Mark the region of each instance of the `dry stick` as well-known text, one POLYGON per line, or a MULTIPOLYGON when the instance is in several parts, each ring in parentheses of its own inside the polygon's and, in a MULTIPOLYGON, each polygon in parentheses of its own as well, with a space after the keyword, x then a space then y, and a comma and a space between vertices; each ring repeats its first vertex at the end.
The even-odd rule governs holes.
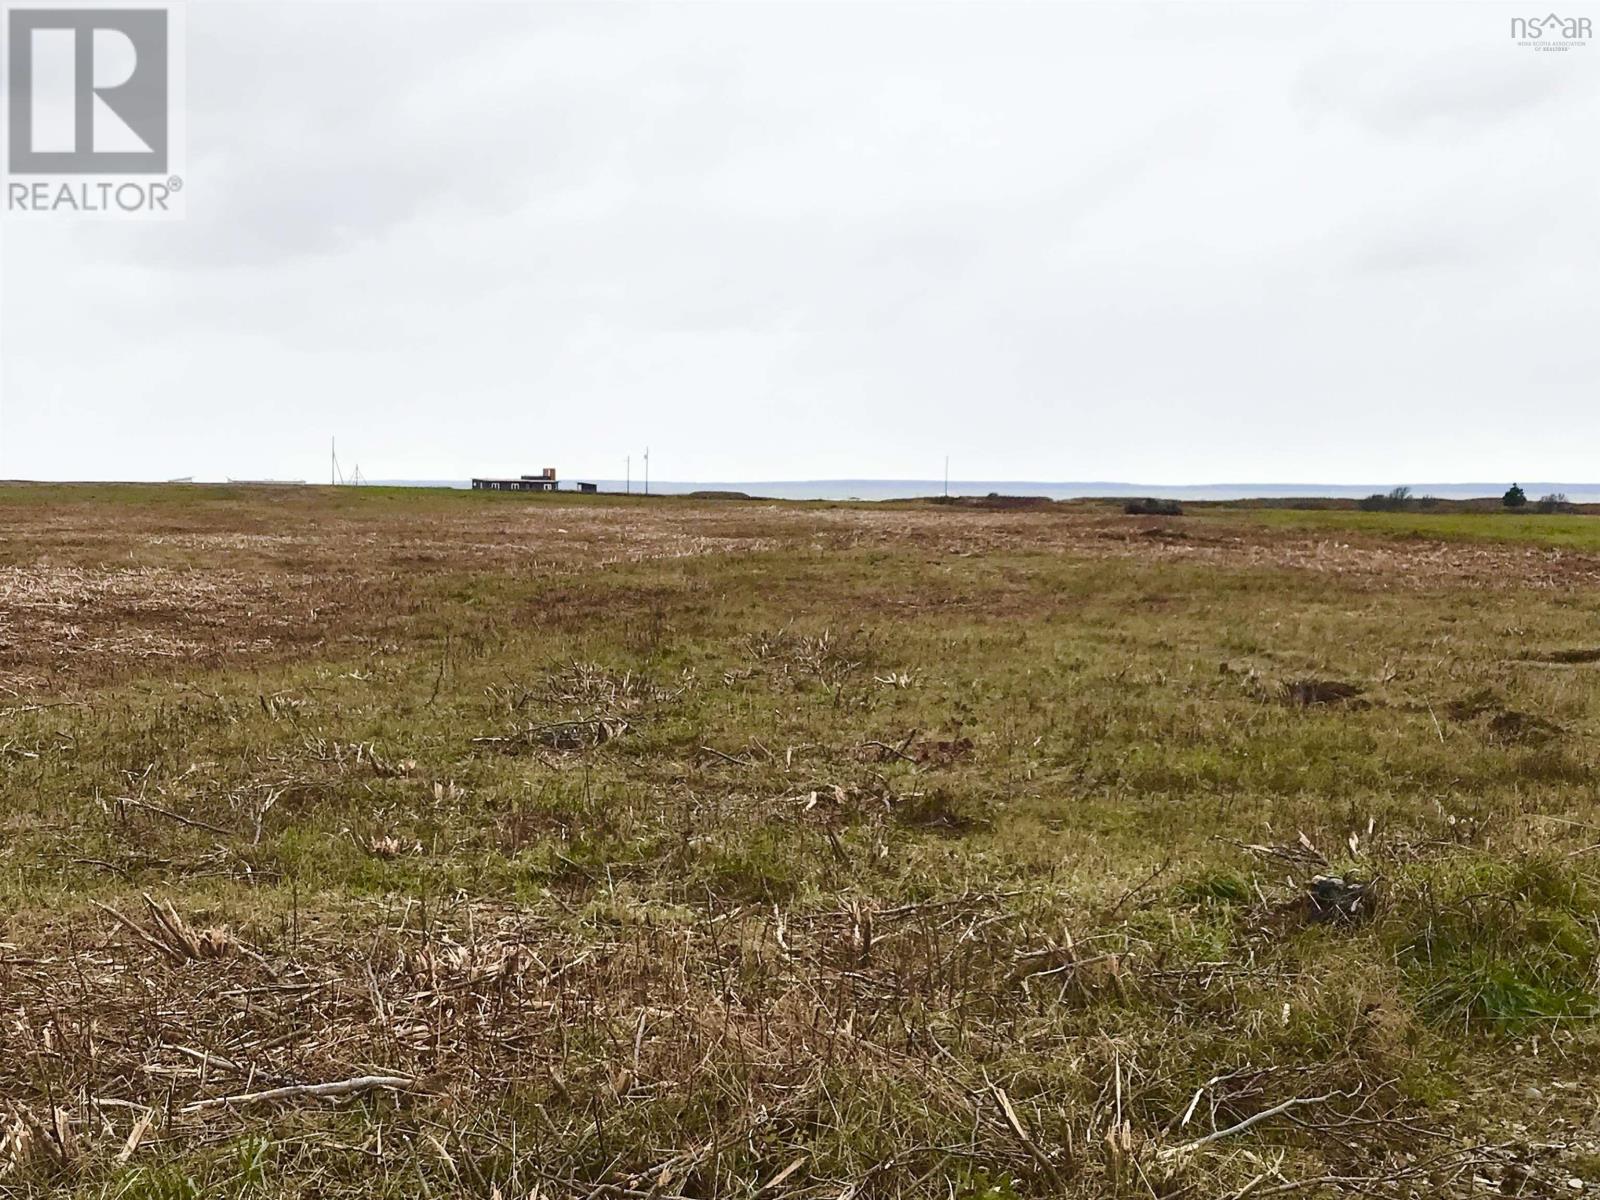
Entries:
POLYGON ((880 741, 873 740, 862 743, 862 748, 872 747, 877 748, 889 754, 897 757, 916 766, 918 760, 904 752, 904 748, 897 748, 880 741))
POLYGON ((1260 1197, 1280 1195, 1312 1187, 1343 1186, 1364 1189, 1375 1184, 1397 1182, 1418 1177, 1431 1169, 1443 1170, 1453 1165, 1458 1175, 1472 1163, 1485 1161, 1480 1156, 1483 1152, 1509 1148, 1507 1144, 1464 1147, 1456 1152, 1431 1157, 1384 1176, 1360 1177, 1328 1175, 1297 1180, 1289 1180, 1256 1193, 1260 1197))
POLYGON ((117 803, 134 807, 166 817, 188 826, 202 829, 226 836, 237 836, 237 832, 196 818, 191 818, 154 804, 129 797, 121 797, 117 803))
POLYGON ((1173 865, 1173 860, 1171 855, 1146 878, 1142 881, 1129 887, 1107 913, 1107 917, 1116 915, 1133 898, 1152 884, 1173 865))
POLYGON ((231 1105, 244 1105, 303 1097, 337 1097, 378 1089, 402 1089, 412 1087, 417 1082, 413 1077, 391 1076, 362 1076, 349 1079, 318 1084, 303 1084, 286 1086, 252 1093, 245 1093, 196 1101, 184 1106, 182 1113, 189 1113, 209 1108, 231 1105))
POLYGON ((182 960, 173 947, 162 942, 129 918, 112 907, 91 899, 91 905, 110 915, 142 941, 166 957, 182 960))
POLYGON ((1347 1095, 1343 1092, 1332 1092, 1320 1096, 1294 1098, 1253 1115, 1232 1126, 1211 1133, 1187 1143, 1160 1151, 1157 1156, 1158 1160, 1165 1161, 1181 1156, 1216 1141, 1242 1132, 1261 1122, 1299 1107, 1326 1102, 1347 1095))
POLYGON ((225 1057, 208 1052, 196 1050, 182 1045, 170 1045, 171 1050, 193 1059, 201 1064, 203 1068, 215 1066, 242 1076, 249 1077, 254 1068, 245 1067, 225 1057))
MULTIPOLYGON (((561 729, 598 726, 608 718, 597 717, 585 719, 566 720, 526 726, 513 736, 481 736, 470 739, 473 744, 498 744, 527 739, 537 734, 561 729)), ((627 722, 622 722, 625 729, 627 722)))
POLYGON ((766 1193, 778 1187, 786 1181, 808 1161, 808 1155, 802 1154, 796 1158, 759 1188, 757 1194, 766 1193))
POLYGON ((438 671, 428 703, 429 707, 433 705, 437 699, 449 659, 451 637, 448 632, 445 638, 438 671))
POLYGON ((115 1157, 116 1164, 120 1166, 126 1164, 137 1150, 158 1115, 156 1109, 148 1109, 134 1124, 122 1148, 115 1157))
POLYGON ((1055 1165, 1029 1135, 1015 1111, 1011 1101, 1005 1090, 990 1082, 990 1089, 1000 1108, 1011 1131, 1028 1154, 1043 1170, 1047 1178, 1053 1184, 1059 1183, 1059 1177, 1055 1165))
POLYGON ((1262 1172, 1252 1178, 1236 1191, 1230 1194, 1229 1200, 1240 1200, 1254 1192, 1256 1188, 1268 1178, 1268 1172, 1262 1172))
POLYGON ((175 953, 181 950, 190 958, 198 958, 202 956, 199 943, 192 930, 187 927, 168 900, 164 907, 156 903, 148 893, 142 893, 145 903, 159 930, 165 932, 167 944, 173 947, 175 953))

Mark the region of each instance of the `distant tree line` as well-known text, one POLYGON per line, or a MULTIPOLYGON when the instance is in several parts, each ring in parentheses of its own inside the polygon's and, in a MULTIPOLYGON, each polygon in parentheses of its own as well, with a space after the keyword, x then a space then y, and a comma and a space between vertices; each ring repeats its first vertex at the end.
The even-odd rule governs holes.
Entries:
MULTIPOLYGON (((1555 513, 1572 511, 1572 506, 1566 493, 1553 492, 1543 496, 1533 505, 1538 513, 1555 513)), ((1512 510, 1520 510, 1528 506, 1528 499, 1524 490, 1514 482, 1502 497, 1502 506, 1512 510)))
POLYGON ((1174 500, 1147 498, 1127 500, 1124 505, 1124 512, 1129 515, 1183 516, 1183 509, 1180 503, 1174 500))
MULTIPOLYGON (((1433 496, 1413 497, 1410 487, 1400 486, 1383 493, 1374 493, 1357 502, 1362 511, 1402 511, 1413 508, 1428 509, 1438 504, 1433 496)), ((1566 494, 1557 492, 1544 495, 1533 504, 1535 511, 1542 513, 1571 512, 1573 507, 1566 494)), ((1529 506, 1528 497, 1520 485, 1513 483, 1502 496, 1502 504, 1507 510, 1519 511, 1529 506)))
POLYGON ((1398 486, 1385 493, 1375 493, 1364 498, 1357 503, 1362 511, 1401 511, 1412 507, 1427 509, 1435 506, 1436 500, 1433 496, 1413 497, 1411 488, 1406 486, 1398 486))

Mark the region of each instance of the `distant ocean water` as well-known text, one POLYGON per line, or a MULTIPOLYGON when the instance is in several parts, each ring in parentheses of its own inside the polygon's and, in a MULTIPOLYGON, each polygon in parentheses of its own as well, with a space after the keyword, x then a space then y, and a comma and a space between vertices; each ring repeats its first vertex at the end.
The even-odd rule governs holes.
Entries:
MULTIPOLYGON (((1108 481, 1015 481, 951 480, 949 494, 965 496, 1005 495, 1069 499, 1089 497, 1142 497, 1201 500, 1313 497, 1358 498, 1389 490, 1397 484, 1226 483, 1203 485, 1136 484, 1108 481)), ((816 480, 703 482, 651 481, 650 490, 656 494, 681 494, 698 491, 734 491, 765 498, 801 500, 883 500, 941 495, 945 489, 944 480, 816 480)), ((1451 499, 1498 497, 1511 481, 1473 483, 1426 483, 1409 485, 1414 495, 1451 499)), ((1521 482, 1522 487, 1531 500, 1550 493, 1564 493, 1573 503, 1600 503, 1600 483, 1521 482)), ((372 480, 388 485, 468 488, 469 480, 372 480)), ((622 492, 628 487, 625 480, 585 479, 607 492, 622 492)), ((563 479, 563 490, 574 490, 576 481, 563 479)), ((642 482, 633 480, 632 492, 643 493, 642 482)))

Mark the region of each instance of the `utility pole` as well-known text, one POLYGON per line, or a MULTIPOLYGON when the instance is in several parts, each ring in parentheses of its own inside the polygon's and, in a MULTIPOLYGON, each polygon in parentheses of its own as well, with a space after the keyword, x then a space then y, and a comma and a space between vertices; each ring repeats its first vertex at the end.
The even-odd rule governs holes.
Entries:
POLYGON ((650 452, 648 446, 644 450, 644 494, 649 496, 649 466, 650 452))
POLYGON ((627 494, 631 495, 631 455, 626 456, 626 481, 625 486, 627 494))
POLYGON ((330 485, 336 484, 337 476, 336 438, 331 436, 330 441, 330 485))

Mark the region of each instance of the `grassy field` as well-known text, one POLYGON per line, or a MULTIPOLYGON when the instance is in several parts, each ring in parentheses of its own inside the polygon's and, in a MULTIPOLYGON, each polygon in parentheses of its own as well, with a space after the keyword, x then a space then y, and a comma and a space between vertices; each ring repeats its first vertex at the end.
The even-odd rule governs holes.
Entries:
POLYGON ((1600 553, 1600 520, 1591 515, 1507 512, 1364 512, 1348 510, 1258 509, 1250 515, 1269 528, 1303 532, 1343 533, 1356 532, 1379 537, 1518 543, 1600 553))
POLYGON ((1600 806, 1595 787, 1600 564, 1590 518, 1244 511, 1139 519, 1096 504, 870 506, 478 495, 418 490, 12 487, 0 497, 0 1193, 113 1197, 878 1197, 1553 1196, 1599 1189, 1600 806))

